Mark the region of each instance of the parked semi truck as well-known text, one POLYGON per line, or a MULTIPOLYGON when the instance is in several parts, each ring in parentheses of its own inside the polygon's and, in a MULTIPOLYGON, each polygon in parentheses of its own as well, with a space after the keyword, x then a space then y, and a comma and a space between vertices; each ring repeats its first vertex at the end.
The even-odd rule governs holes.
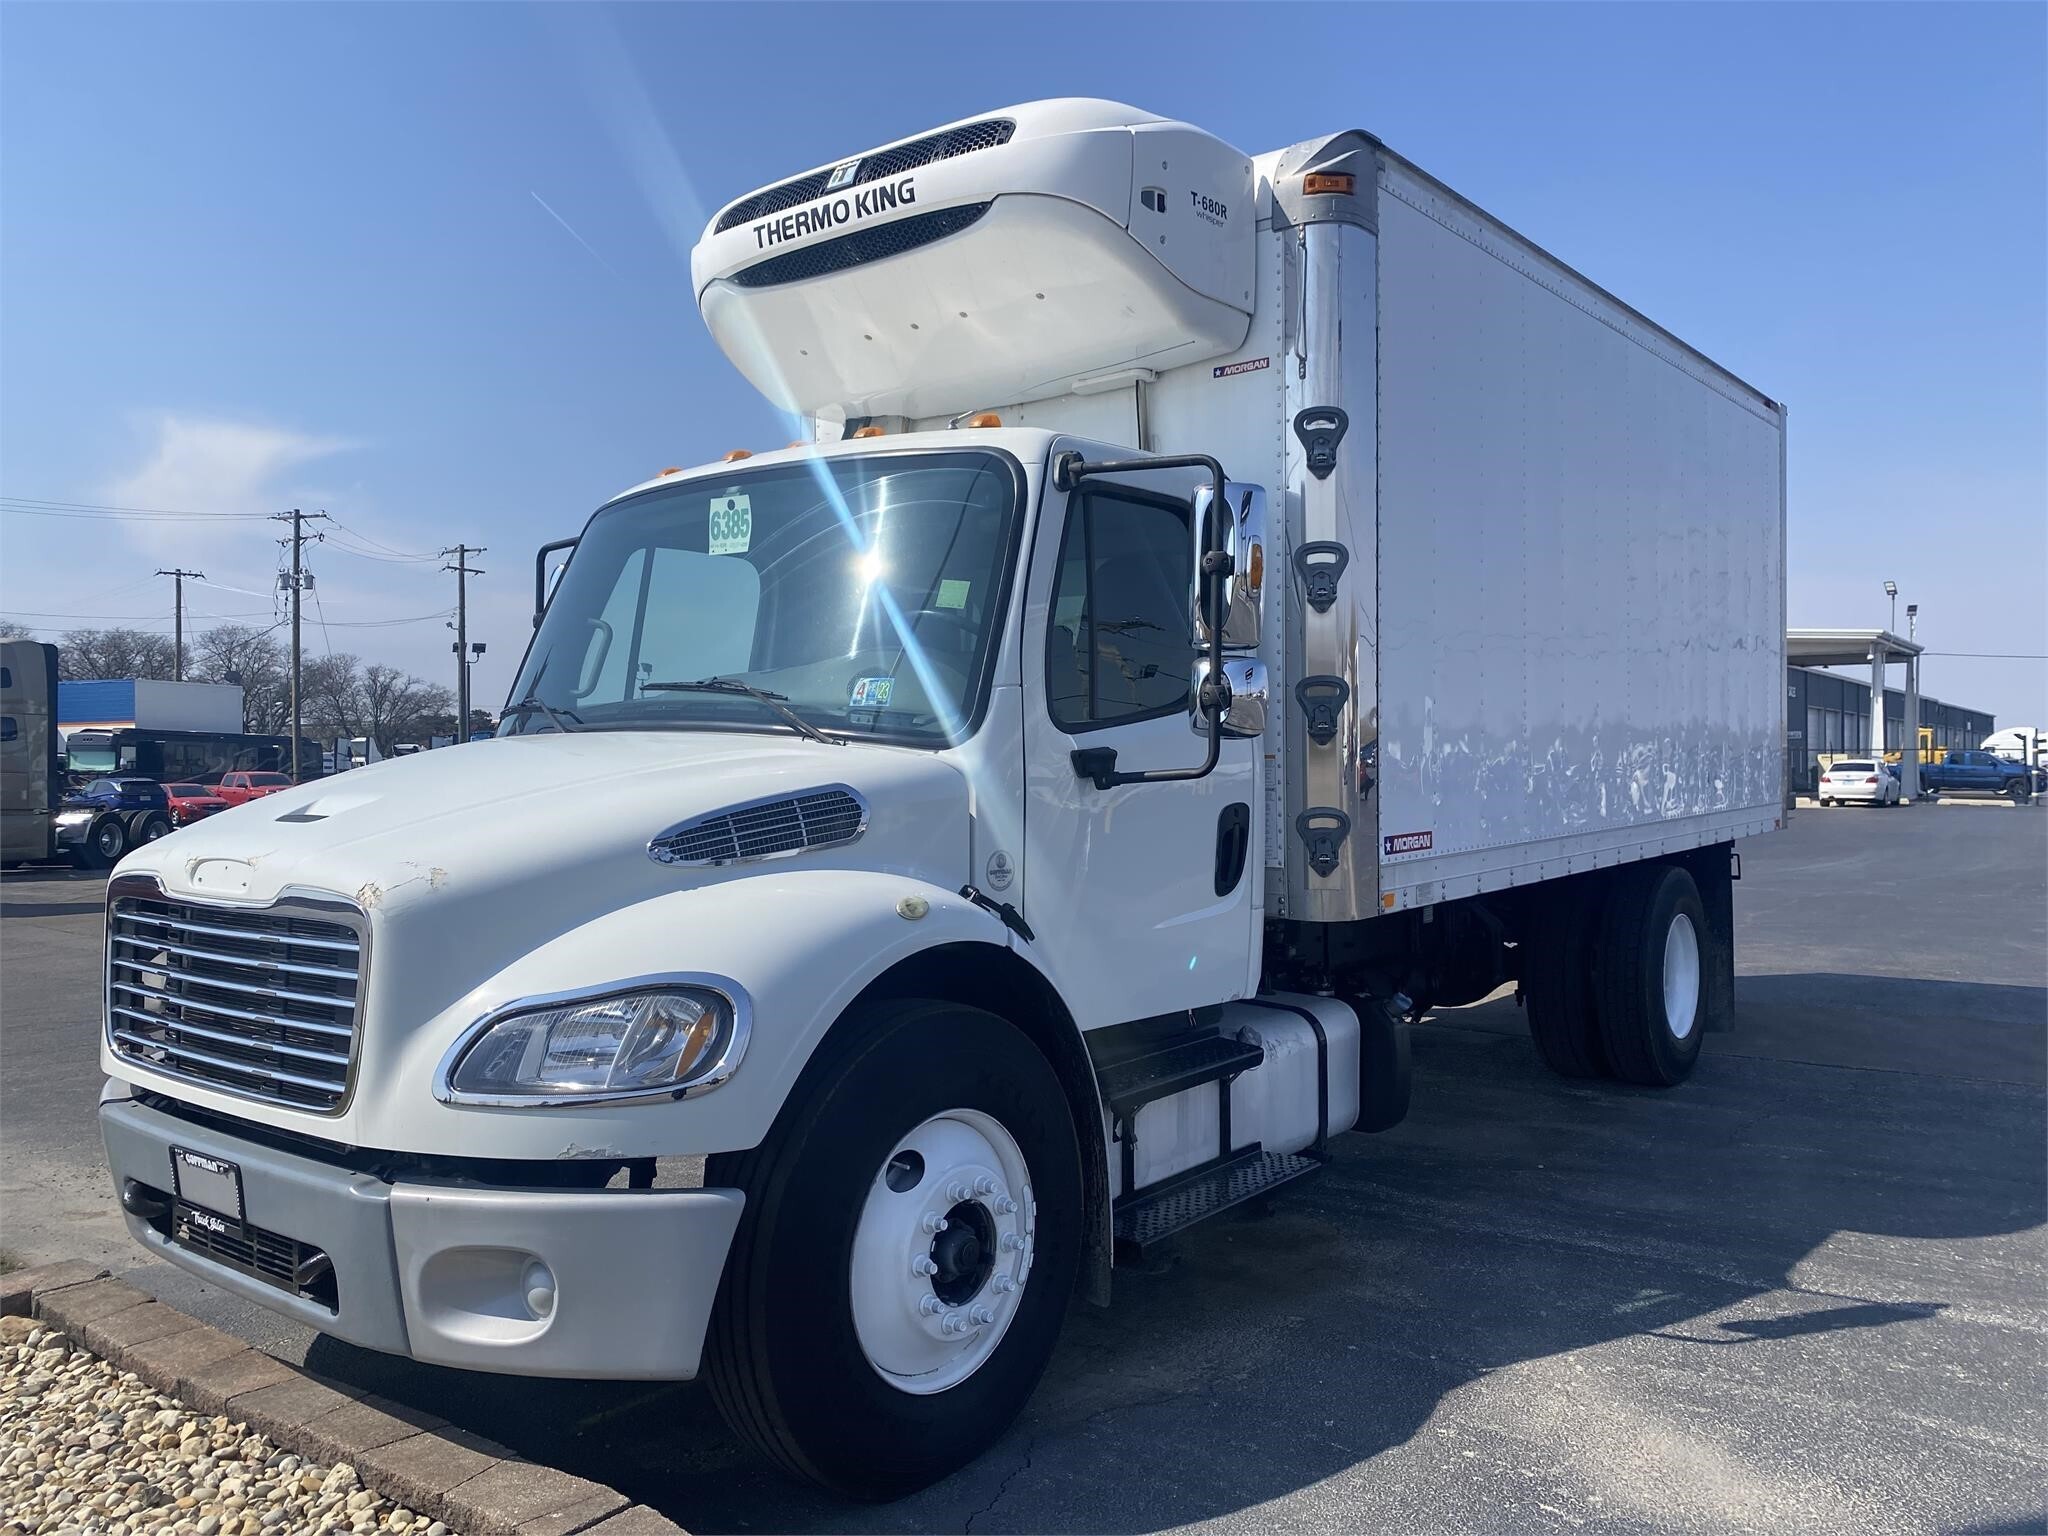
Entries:
POLYGON ((138 1241, 215 1283, 355 1343, 466 1369, 575 1377, 705 1378, 736 1433, 794 1472, 851 1496, 895 1496, 958 1467, 1001 1435, 1044 1370, 1071 1296, 1109 1303, 1113 1264, 1318 1170, 1337 1136, 1396 1125, 1410 1098, 1409 1027, 1420 1014, 1518 987, 1540 1058, 1567 1075, 1673 1086, 1731 1014, 1733 844, 1778 826, 1783 807, 1784 409, 1360 131, 1250 157, 1197 128, 1101 100, 1023 104, 825 164, 723 207, 693 253, 693 296, 739 372, 803 427, 800 443, 647 479, 539 556, 535 631, 493 740, 291 789, 127 858, 109 887, 104 1133, 117 1193, 138 1241))
POLYGON ((56 646, 27 640, 0 640, 0 862, 46 861, 57 857, 55 812, 66 787, 57 719, 58 653, 56 646))

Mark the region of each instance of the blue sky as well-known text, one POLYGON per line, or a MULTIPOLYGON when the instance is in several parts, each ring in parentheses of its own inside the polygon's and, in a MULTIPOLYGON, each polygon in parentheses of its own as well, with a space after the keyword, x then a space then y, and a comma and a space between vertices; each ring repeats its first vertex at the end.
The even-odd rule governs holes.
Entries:
MULTIPOLYGON (((1197 123, 1252 153, 1344 127, 1365 127, 1791 407, 1791 621, 1807 625, 1884 623, 1887 577, 1922 607, 1921 637, 1934 652, 2048 652, 2048 375, 2047 11, 2037 6, 961 6, 15 6, 6 8, 0 91, 0 494, 65 502, 238 513, 325 506, 345 529, 313 554, 329 644, 441 677, 452 665, 439 619, 453 593, 437 562, 368 558, 484 543, 471 633, 491 642, 477 697, 495 702, 523 643, 535 544, 574 531, 595 502, 657 469, 788 436, 708 342, 688 292, 687 250, 710 209, 757 184, 943 121, 1041 95, 1102 94, 1197 123)), ((0 612, 55 629, 168 610, 158 565, 195 564, 223 587, 192 589, 195 615, 267 613, 277 529, 252 519, 94 521, 6 515, 0 612)), ((1922 684, 1933 695, 2048 724, 2048 663, 1931 657, 1922 684)))

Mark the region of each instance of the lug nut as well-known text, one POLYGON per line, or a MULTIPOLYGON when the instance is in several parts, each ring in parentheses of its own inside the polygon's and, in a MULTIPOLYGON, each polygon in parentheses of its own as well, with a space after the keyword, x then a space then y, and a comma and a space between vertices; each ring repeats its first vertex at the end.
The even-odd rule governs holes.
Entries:
POLYGON ((1000 1185, 992 1178, 985 1175, 976 1180, 975 1189, 976 1193, 984 1196, 996 1193, 1000 1185))
POLYGON ((921 1219, 921 1229, 928 1234, 936 1234, 947 1229, 948 1224, 945 1218, 935 1211, 927 1211, 921 1219))
POLYGON ((936 1273, 938 1266, 929 1256, 919 1255, 912 1260, 912 1268, 914 1273, 921 1276, 929 1276, 936 1273))
POLYGON ((965 1331, 968 1325, 958 1312, 950 1312, 945 1315, 941 1324, 943 1332, 950 1334, 958 1334, 965 1331))
POLYGON ((995 1312, 987 1306, 978 1304, 972 1308, 969 1315, 973 1323, 977 1326, 986 1326, 995 1322, 995 1312))
POLYGON ((933 1315, 943 1310, 944 1304, 934 1295, 926 1295, 920 1299, 918 1307, 920 1315, 928 1316, 933 1315))
POLYGON ((994 1208, 997 1214, 1006 1215, 1015 1213, 1018 1209, 1018 1203, 1011 1197, 1004 1195, 994 1202, 994 1208))
POLYGON ((1012 1294, 1018 1289, 1018 1281, 1008 1274, 995 1277, 993 1284, 994 1289, 1000 1294, 1012 1294))
POLYGON ((1023 1250, 1026 1245, 1025 1239, 1019 1234, 1012 1233, 1003 1235, 1000 1242, 1000 1246, 1003 1250, 1015 1252, 1023 1250))
POLYGON ((957 1180, 947 1186, 946 1192, 947 1198, 957 1204, 970 1198, 973 1192, 965 1182, 957 1180))

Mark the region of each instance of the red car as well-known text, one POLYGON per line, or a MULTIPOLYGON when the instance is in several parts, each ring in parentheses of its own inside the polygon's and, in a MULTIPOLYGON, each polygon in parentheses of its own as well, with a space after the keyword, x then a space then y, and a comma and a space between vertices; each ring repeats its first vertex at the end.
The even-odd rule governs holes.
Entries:
POLYGON ((213 794, 228 805, 238 805, 279 791, 290 786, 292 782, 288 775, 278 772, 262 772, 238 771, 225 774, 213 790, 213 794))
POLYGON ((180 827, 226 808, 229 802, 219 796, 208 786, 195 783, 172 783, 164 786, 173 821, 180 827))

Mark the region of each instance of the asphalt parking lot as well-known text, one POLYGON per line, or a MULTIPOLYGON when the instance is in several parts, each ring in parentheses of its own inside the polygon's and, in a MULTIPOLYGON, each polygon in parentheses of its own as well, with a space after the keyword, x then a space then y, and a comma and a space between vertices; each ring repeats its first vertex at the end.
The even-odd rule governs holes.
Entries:
POLYGON ((140 1257, 113 1214, 93 1122, 100 881, 33 871, 0 882, 0 1243, 16 1256, 96 1258, 173 1303, 317 1370, 427 1407, 530 1456, 609 1482, 695 1531, 1571 1530, 2034 1531, 2048 1523, 2048 1264, 2044 1094, 2048 1037, 2048 808, 1945 807, 1801 812, 1788 833, 1747 844, 1739 888, 1738 1031, 1711 1039, 1694 1081, 1670 1094, 1566 1084, 1540 1070, 1511 999, 1438 1015, 1419 1032, 1414 1114, 1394 1133, 1340 1139, 1332 1166, 1268 1214, 1198 1231, 1164 1273, 1119 1273, 1113 1308, 1076 1307, 1053 1368, 1016 1430, 980 1464, 895 1506, 847 1507, 790 1484, 733 1444, 698 1387, 535 1383, 421 1368, 320 1339, 140 1257))

